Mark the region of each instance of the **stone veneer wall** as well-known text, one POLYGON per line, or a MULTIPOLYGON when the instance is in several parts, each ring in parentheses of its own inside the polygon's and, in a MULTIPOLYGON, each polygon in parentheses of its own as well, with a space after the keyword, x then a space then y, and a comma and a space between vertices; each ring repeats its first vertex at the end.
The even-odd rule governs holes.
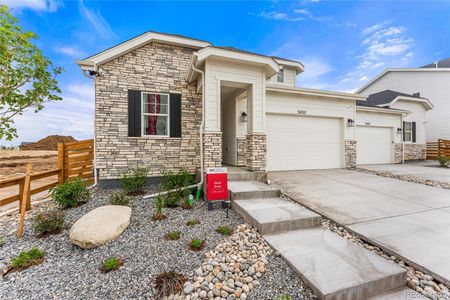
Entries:
POLYGON ((241 167, 245 167, 246 165, 246 138, 244 137, 238 137, 237 140, 237 166, 241 167))
POLYGON ((403 157, 402 150, 402 144, 400 143, 395 143, 394 146, 394 163, 397 164, 401 164, 402 162, 403 157))
POLYGON ((212 167, 222 167, 222 132, 206 132, 203 134, 204 160, 204 169, 212 167))
POLYGON ((256 134, 247 134, 246 139, 246 166, 249 170, 254 171, 266 171, 266 154, 267 156, 266 135, 264 134, 258 133, 256 134))
POLYGON ((121 173, 135 167, 149 167, 149 176, 162 176, 164 170, 184 168, 194 173, 199 163, 199 130, 201 114, 201 93, 196 93, 196 83, 188 84, 184 79, 193 54, 193 49, 156 43, 150 43, 100 66, 101 73, 95 80, 95 93, 96 163, 100 170, 99 179, 109 179, 118 178, 121 173), (128 89, 152 92, 175 93, 181 93, 182 117, 182 138, 174 138, 128 137, 128 89))
POLYGON ((356 168, 357 153, 356 144, 357 142, 354 140, 345 140, 345 168, 352 169, 356 168))
POLYGON ((404 157, 405 161, 408 160, 422 160, 426 159, 426 144, 413 144, 405 143, 404 146, 404 150, 405 152, 404 157))

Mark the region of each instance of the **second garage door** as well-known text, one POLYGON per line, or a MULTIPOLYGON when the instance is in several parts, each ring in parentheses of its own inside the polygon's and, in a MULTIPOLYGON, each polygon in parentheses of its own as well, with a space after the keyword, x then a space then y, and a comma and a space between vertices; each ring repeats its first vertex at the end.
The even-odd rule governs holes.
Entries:
POLYGON ((393 163, 393 154, 392 133, 393 129, 389 127, 356 126, 357 153, 357 164, 386 164, 393 163))
POLYGON ((344 154, 342 119, 336 118, 310 117, 303 117, 286 115, 268 114, 266 119, 267 129, 267 171, 314 169, 340 168, 344 167, 344 154))

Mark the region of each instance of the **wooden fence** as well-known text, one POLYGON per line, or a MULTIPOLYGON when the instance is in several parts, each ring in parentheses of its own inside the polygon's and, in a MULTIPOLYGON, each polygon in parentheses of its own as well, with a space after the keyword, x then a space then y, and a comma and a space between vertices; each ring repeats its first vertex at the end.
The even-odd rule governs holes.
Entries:
POLYGON ((26 201, 26 210, 29 210, 31 206, 31 196, 49 189, 68 180, 80 177, 90 182, 93 182, 93 161, 94 153, 93 140, 86 140, 84 141, 58 144, 58 153, 57 168, 51 170, 30 174, 30 182, 36 181, 45 178, 52 177, 57 175, 57 179, 35 188, 31 188, 31 183, 26 193, 24 189, 25 185, 26 175, 0 180, 0 189, 17 186, 17 194, 9 196, 0 200, 0 206, 6 205, 18 201, 21 208, 22 201, 26 201), (25 195, 27 199, 23 199, 25 195))
POLYGON ((437 142, 427 142, 426 146, 427 148, 427 159, 435 159, 440 156, 445 156, 450 157, 450 140, 439 139, 437 142))

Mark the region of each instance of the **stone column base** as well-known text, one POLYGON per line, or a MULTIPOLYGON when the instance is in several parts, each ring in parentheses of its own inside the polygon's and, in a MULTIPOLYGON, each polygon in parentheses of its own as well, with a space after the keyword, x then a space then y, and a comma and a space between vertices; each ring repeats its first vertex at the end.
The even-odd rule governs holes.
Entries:
POLYGON ((222 132, 205 132, 203 135, 203 151, 204 169, 215 167, 222 167, 222 132))
POLYGON ((244 137, 238 137, 237 139, 236 137, 237 147, 237 166, 241 167, 245 167, 246 165, 246 138, 244 137))
POLYGON ((426 144, 410 144, 406 143, 405 145, 404 143, 404 150, 405 152, 404 157, 405 161, 408 160, 425 160, 426 158, 426 144))
POLYGON ((246 139, 246 167, 251 171, 266 171, 266 156, 267 152, 266 139, 266 135, 261 133, 254 133, 250 134, 247 134, 246 139))
POLYGON ((350 169, 355 169, 356 167, 357 154, 356 145, 357 142, 354 140, 345 140, 345 168, 350 169))
POLYGON ((401 164, 403 159, 402 148, 403 148, 401 143, 395 143, 394 146, 394 163, 397 164, 401 164))

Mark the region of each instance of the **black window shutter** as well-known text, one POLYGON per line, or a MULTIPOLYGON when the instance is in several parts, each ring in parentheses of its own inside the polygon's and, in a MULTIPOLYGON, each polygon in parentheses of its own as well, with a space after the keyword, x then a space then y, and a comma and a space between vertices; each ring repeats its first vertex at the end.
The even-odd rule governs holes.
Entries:
POLYGON ((181 94, 170 94, 170 137, 181 137, 181 94))
POLYGON ((141 92, 136 90, 128 90, 128 136, 133 137, 141 137, 141 92))
POLYGON ((403 121, 403 141, 405 141, 405 123, 407 122, 403 121))
POLYGON ((412 142, 415 143, 416 141, 416 122, 412 122, 412 142))

